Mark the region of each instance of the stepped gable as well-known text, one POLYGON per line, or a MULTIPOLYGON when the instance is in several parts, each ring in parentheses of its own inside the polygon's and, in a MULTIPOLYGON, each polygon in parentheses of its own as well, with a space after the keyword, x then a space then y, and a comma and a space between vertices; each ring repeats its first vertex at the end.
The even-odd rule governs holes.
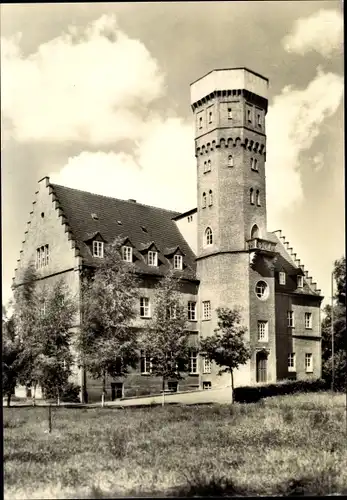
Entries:
POLYGON ((284 271, 287 275, 286 285, 281 285, 281 289, 284 292, 290 292, 300 294, 313 295, 321 297, 321 291, 313 280, 304 266, 297 257, 285 236, 283 235, 281 230, 277 230, 271 233, 268 233, 268 238, 277 243, 276 251, 278 252, 277 258, 275 264, 275 271, 277 272, 284 271), (304 286, 297 288, 297 276, 301 274, 304 278, 304 286))
POLYGON ((132 200, 127 201, 62 186, 55 184, 49 184, 64 213, 84 263, 93 266, 100 262, 98 258, 93 257, 87 244, 88 238, 98 233, 107 242, 111 242, 117 237, 128 239, 134 246, 134 262, 138 270, 146 274, 157 275, 164 275, 171 268, 170 263, 164 254, 167 248, 179 246, 184 255, 184 270, 175 272, 183 278, 196 280, 196 272, 195 255, 190 247, 181 234, 173 218, 177 217, 180 213, 164 209, 138 203, 132 200), (147 266, 141 250, 153 241, 158 250, 158 257, 159 267, 147 266))

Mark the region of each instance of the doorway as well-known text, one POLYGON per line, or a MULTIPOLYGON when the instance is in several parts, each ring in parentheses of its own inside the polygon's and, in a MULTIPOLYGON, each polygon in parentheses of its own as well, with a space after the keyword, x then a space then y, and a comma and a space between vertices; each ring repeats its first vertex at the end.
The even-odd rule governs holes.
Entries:
POLYGON ((266 382, 267 380, 267 354, 264 352, 258 352, 256 355, 256 381, 259 382, 266 382))
POLYGON ((111 400, 114 401, 117 399, 121 399, 123 396, 123 383, 118 382, 116 383, 111 383, 111 400))

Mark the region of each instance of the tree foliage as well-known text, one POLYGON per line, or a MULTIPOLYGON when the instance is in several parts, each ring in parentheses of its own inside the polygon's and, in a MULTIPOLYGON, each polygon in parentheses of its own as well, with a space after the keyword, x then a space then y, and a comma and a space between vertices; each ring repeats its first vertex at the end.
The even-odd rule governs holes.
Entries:
POLYGON ((165 382, 169 377, 177 380, 183 377, 182 373, 186 371, 188 366, 190 353, 189 340, 189 333, 187 330, 187 316, 186 311, 181 301, 179 290, 180 284, 179 279, 175 277, 172 271, 160 280, 155 288, 153 300, 153 316, 143 334, 141 341, 141 346, 143 350, 152 360, 152 374, 158 376, 162 377, 163 391, 165 388, 165 382))
POLYGON ((82 323, 77 345, 80 361, 95 378, 103 377, 103 393, 105 393, 105 379, 106 375, 113 377, 126 374, 129 367, 135 367, 138 359, 137 348, 137 331, 132 326, 132 321, 136 316, 136 300, 138 296, 137 280, 133 265, 123 261, 121 257, 121 243, 119 239, 105 246, 104 256, 94 274, 89 279, 85 278, 82 287, 82 323))
POLYGON ((22 282, 14 291, 14 308, 13 317, 15 333, 21 346, 20 364, 21 368, 19 373, 18 380, 23 385, 35 388, 38 384, 45 390, 51 393, 53 392, 58 399, 69 377, 73 360, 71 352, 72 333, 71 329, 74 325, 77 308, 76 303, 62 279, 49 287, 39 288, 35 269, 30 266, 23 271, 22 282))
POLYGON ((347 383, 347 362, 346 351, 347 347, 346 326, 346 303, 345 298, 346 276, 346 266, 345 257, 335 261, 333 273, 335 279, 336 291, 334 295, 333 313, 334 347, 334 363, 332 359, 332 337, 331 333, 332 313, 332 309, 331 305, 327 305, 324 309, 325 316, 322 322, 322 373, 323 377, 328 383, 332 384, 332 367, 334 366, 334 388, 338 390, 345 390, 347 383))
POLYGON ((15 389, 21 369, 21 363, 22 345, 19 338, 15 333, 14 322, 13 317, 7 318, 6 311, 3 306, 2 327, 2 387, 3 393, 7 398, 7 405, 9 408, 11 401, 11 397, 14 393, 15 389))
POLYGON ((217 308, 218 322, 218 327, 214 331, 214 335, 208 337, 200 341, 200 347, 201 351, 209 360, 213 361, 220 367, 219 374, 229 372, 231 376, 232 401, 234 396, 233 393, 234 390, 233 375, 234 370, 247 362, 251 355, 251 351, 244 338, 247 330, 241 323, 241 315, 239 309, 217 308))

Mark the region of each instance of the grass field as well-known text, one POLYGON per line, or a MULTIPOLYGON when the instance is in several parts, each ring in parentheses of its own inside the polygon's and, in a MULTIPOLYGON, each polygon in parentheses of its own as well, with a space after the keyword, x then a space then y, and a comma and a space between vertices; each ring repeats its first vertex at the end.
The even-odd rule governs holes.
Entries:
POLYGON ((177 406, 117 409, 104 408, 84 409, 52 408, 53 428, 51 435, 47 431, 47 408, 4 408, 4 454, 5 498, 10 500, 24 498, 95 498, 125 496, 263 495, 326 494, 347 492, 347 446, 345 396, 328 393, 317 393, 269 398, 256 404, 225 406, 214 405, 181 407, 177 406))

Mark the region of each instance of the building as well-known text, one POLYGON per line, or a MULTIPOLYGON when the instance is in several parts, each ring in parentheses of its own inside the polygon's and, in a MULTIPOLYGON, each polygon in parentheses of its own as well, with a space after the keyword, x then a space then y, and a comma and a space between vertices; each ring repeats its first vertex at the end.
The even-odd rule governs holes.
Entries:
MULTIPOLYGON (((124 259, 134 262, 141 277, 141 297, 135 326, 142 327, 151 315, 151 299, 155 282, 172 267, 183 280, 182 299, 186 304, 191 336, 191 372, 179 386, 180 390, 216 387, 230 385, 229 377, 217 376, 217 369, 193 351, 198 338, 210 335, 217 325, 216 308, 240 306, 253 354, 249 362, 235 373, 235 386, 271 382, 288 378, 318 378, 321 374, 321 358, 320 307, 323 297, 281 231, 267 232, 265 178, 266 143, 265 122, 268 103, 268 79, 245 68, 234 68, 213 71, 191 84, 191 105, 195 120, 195 146, 197 166, 197 208, 182 214, 141 204, 133 200, 125 201, 51 184, 47 176, 40 181, 14 280, 19 285, 18 270, 35 260, 42 282, 50 284, 63 276, 74 294, 80 294, 80 276, 84 267, 94 265, 103 255, 103 245, 118 236, 123 237, 124 259)), ((108 381, 108 395, 111 399, 126 395, 139 395, 160 390, 162 382, 150 376, 149 358, 142 357, 138 369, 124 379, 108 381)), ((86 385, 90 401, 101 397, 101 384, 80 373, 79 384, 86 385)), ((176 391, 178 385, 172 380, 168 387, 176 391)))

